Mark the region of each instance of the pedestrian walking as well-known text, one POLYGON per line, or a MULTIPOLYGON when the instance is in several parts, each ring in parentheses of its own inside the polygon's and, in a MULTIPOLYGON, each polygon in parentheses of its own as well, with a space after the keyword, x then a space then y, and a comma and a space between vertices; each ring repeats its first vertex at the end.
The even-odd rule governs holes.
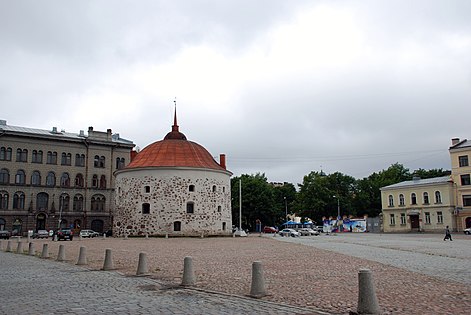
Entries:
POLYGON ((452 240, 452 238, 451 233, 449 229, 449 226, 446 226, 445 233, 444 241, 446 241, 448 238, 451 242, 452 240))

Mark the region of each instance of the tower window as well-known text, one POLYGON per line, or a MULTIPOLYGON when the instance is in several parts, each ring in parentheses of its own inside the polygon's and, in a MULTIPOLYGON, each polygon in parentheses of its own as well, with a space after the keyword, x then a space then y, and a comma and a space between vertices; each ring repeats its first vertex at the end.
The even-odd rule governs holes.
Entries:
POLYGON ((144 187, 145 193, 150 193, 150 186, 146 186, 144 187))
POLYGON ((193 185, 189 185, 189 190, 190 192, 194 192, 195 190, 195 186, 193 185))
POLYGON ((150 204, 148 203, 143 203, 142 206, 142 214, 150 214, 150 204))
POLYGON ((186 212, 189 213, 194 213, 194 204, 193 202, 189 202, 187 203, 186 212))

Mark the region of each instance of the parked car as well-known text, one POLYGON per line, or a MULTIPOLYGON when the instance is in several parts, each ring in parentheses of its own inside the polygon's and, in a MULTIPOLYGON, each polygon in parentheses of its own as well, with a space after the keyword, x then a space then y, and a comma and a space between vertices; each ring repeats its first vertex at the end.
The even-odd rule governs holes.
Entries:
POLYGON ((49 231, 45 230, 39 230, 35 232, 34 232, 32 236, 33 239, 48 238, 49 236, 49 231))
POLYGON ((9 239, 11 237, 11 233, 7 230, 0 230, 0 239, 9 239))
POLYGON ((106 236, 107 237, 111 237, 112 235, 113 234, 111 229, 109 230, 108 230, 104 233, 106 236))
POLYGON ((67 239, 72 241, 73 239, 73 231, 70 229, 62 229, 58 230, 56 234, 57 234, 57 239, 60 240, 67 240, 67 239))
POLYGON ((279 232, 280 235, 283 236, 299 237, 301 235, 298 232, 293 229, 287 228, 288 229, 284 229, 279 232))
POLYGON ((263 230, 264 233, 277 233, 278 231, 279 230, 274 227, 266 226, 265 226, 263 230))
POLYGON ((99 236, 99 233, 92 230, 81 230, 79 235, 82 237, 91 238, 98 236, 99 236))
POLYGON ((464 233, 468 235, 471 235, 471 228, 466 228, 468 229, 464 229, 464 233))
POLYGON ((303 236, 318 236, 320 234, 319 232, 314 230, 310 228, 302 228, 297 231, 303 236))

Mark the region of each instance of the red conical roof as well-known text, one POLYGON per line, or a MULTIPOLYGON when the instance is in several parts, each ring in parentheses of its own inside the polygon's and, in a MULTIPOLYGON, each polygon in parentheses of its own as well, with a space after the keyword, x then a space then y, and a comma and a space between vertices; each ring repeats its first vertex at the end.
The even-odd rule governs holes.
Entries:
POLYGON ((194 142, 187 140, 185 135, 179 131, 175 109, 174 119, 174 123, 172 127, 172 131, 167 134, 164 139, 153 143, 144 148, 126 167, 126 169, 134 168, 153 167, 186 167, 205 168, 228 171, 217 163, 206 149, 202 146, 194 142))

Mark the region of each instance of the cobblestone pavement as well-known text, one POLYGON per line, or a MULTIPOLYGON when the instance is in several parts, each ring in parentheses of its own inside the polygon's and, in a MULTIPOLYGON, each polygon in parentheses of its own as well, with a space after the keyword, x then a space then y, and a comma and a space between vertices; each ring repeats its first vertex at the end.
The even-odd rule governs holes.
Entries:
POLYGON ((123 314, 268 314, 328 314, 291 306, 282 305, 254 299, 206 292, 178 287, 167 287, 154 280, 143 277, 127 277, 116 272, 93 271, 72 265, 35 257, 10 253, 0 252, 1 271, 0 275, 0 314, 26 314, 30 315, 57 314, 63 315, 100 314, 118 315, 123 314))
POLYGON ((370 260, 424 274, 435 277, 471 285, 471 236, 465 235, 453 235, 454 241, 443 241, 443 235, 435 234, 387 234, 357 233, 345 233, 328 235, 322 234, 318 237, 302 238, 278 238, 278 240, 297 243, 356 257, 370 260))
MULTIPOLYGON (((425 314, 468 314, 471 307, 471 287, 468 282, 471 265, 470 252, 471 236, 453 235, 454 242, 443 242, 443 235, 417 234, 405 235, 393 234, 347 234, 304 237, 294 239, 252 234, 244 238, 120 238, 101 238, 56 242, 49 240, 32 240, 37 257, 10 253, 0 253, 0 314, 5 313, 2 308, 37 301, 52 311, 38 314, 53 314, 59 308, 62 314, 81 314, 90 310, 89 305, 100 311, 99 304, 104 303, 117 314, 158 314, 160 305, 167 307, 163 314, 217 314, 223 312, 231 314, 274 314, 317 313, 319 309, 330 314, 347 314, 356 311, 358 296, 358 270, 367 268, 371 270, 382 315, 425 314), (258 300, 247 298, 251 281, 251 266, 254 261, 262 261, 268 295, 258 300), (178 287, 182 280, 183 260, 187 256, 192 256, 196 280, 195 286, 188 289, 164 289, 178 287), (150 276, 145 278, 135 277, 139 253, 146 253, 150 276), (84 272, 77 272, 76 265, 80 247, 86 247, 88 263, 84 272), (115 272, 102 272, 106 249, 112 249, 115 272), (24 265, 20 261, 47 264, 41 269, 51 265, 48 275, 41 277, 42 271, 29 273, 36 265, 24 265), (55 262, 60 244, 65 247, 66 263, 55 262), (41 247, 49 245, 49 259, 40 259, 41 247), (5 299, 13 286, 20 298, 5 299), (71 288, 75 294, 68 294, 60 290, 59 285, 71 288), (22 258, 19 262, 5 258, 9 256, 22 258), (14 279, 24 272, 28 275, 17 281, 14 279), (30 278, 35 280, 31 287, 23 282, 31 284, 30 278), (58 282, 50 282, 57 277, 58 282), (74 304, 66 304, 70 299, 74 304), (176 309, 168 309, 171 304, 176 309)), ((2 239, 0 247, 3 252, 7 242, 2 239)), ((16 248, 17 241, 12 239, 12 248, 16 248)))

